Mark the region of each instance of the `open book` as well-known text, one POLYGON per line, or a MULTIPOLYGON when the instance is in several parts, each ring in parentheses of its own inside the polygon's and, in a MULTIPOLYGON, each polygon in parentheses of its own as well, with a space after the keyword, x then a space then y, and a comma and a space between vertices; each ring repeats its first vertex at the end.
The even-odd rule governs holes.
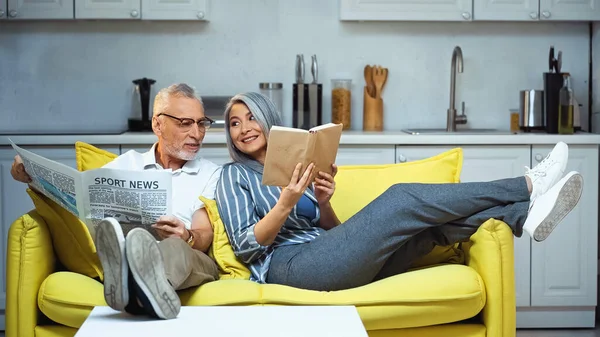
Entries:
POLYGON ((126 228, 143 227, 155 234, 148 225, 154 224, 161 215, 171 214, 172 202, 172 175, 166 171, 136 171, 106 168, 100 168, 82 172, 58 162, 46 158, 21 148, 11 141, 12 146, 22 159, 26 171, 32 180, 31 186, 84 222, 92 235, 98 222, 106 217, 112 217, 116 219, 126 228))
POLYGON ((301 175, 311 162, 315 163, 315 168, 312 179, 321 171, 325 172, 332 173, 332 166, 335 162, 342 132, 342 124, 327 123, 307 130, 296 128, 277 126, 273 126, 270 131, 264 167, 262 183, 265 185, 280 186, 287 186, 290 182, 292 175, 297 164, 302 162, 301 175))

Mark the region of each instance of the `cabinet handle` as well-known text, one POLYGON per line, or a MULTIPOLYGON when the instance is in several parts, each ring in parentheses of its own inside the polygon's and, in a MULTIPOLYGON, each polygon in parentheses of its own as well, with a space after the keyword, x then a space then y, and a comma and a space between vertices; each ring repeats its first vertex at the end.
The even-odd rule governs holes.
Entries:
POLYGON ((8 16, 13 18, 17 17, 17 13, 18 14, 16 10, 11 10, 8 12, 8 16))
POLYGON ((6 13, 2 10, 0 10, 0 17, 3 17, 5 14, 6 13))
POLYGON ((199 11, 197 14, 197 18, 200 19, 204 19, 205 15, 206 14, 202 11, 199 11))
POLYGON ((535 159, 537 162, 541 162, 543 160, 543 156, 541 154, 537 154, 535 155, 535 159))
POLYGON ((407 158, 403 155, 399 155, 398 158, 398 162, 401 162, 402 163, 407 161, 407 158))
POLYGON ((131 17, 137 17, 139 14, 137 10, 132 10, 130 13, 131 17))
POLYGON ((551 13, 548 11, 543 11, 542 14, 544 18, 549 18, 551 17, 551 13))
POLYGON ((464 12, 463 11, 462 16, 465 20, 469 20, 471 18, 471 14, 468 12, 464 12))
POLYGON ((530 15, 531 19, 538 19, 538 13, 536 12, 531 12, 530 15))

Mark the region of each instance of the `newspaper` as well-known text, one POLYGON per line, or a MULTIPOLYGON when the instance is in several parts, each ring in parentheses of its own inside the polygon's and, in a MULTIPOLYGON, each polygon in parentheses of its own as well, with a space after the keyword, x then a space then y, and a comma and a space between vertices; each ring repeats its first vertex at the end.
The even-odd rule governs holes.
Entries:
POLYGON ((172 204, 172 175, 166 171, 139 171, 105 168, 100 168, 82 172, 58 162, 53 161, 19 147, 11 141, 11 145, 21 157, 26 171, 32 180, 30 185, 83 221, 93 235, 95 226, 102 218, 113 217, 126 227, 132 228, 142 226, 149 230, 149 225, 154 224, 161 215, 171 214, 172 204))

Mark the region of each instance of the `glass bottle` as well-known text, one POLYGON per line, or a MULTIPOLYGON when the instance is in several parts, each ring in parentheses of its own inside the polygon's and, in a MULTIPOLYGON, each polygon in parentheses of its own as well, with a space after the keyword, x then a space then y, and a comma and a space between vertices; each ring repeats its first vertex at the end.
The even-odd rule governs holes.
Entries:
POLYGON ((558 134, 574 134, 574 103, 573 92, 570 86, 569 76, 568 72, 563 75, 563 86, 559 92, 559 100, 558 123, 558 134))
POLYGON ((349 130, 351 127, 351 89, 352 79, 332 79, 332 114, 331 119, 333 123, 337 124, 341 123, 343 125, 342 130, 349 130))

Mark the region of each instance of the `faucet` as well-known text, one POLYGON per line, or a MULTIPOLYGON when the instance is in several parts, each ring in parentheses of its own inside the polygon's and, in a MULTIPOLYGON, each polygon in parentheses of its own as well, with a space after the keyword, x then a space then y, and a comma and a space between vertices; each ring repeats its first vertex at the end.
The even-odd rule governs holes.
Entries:
POLYGON ((455 92, 456 76, 456 72, 463 73, 463 60, 462 51, 460 47, 456 46, 453 51, 451 65, 450 97, 450 103, 449 108, 447 111, 447 126, 446 128, 448 132, 456 132, 456 124, 466 124, 467 120, 466 116, 464 113, 464 101, 463 104, 463 110, 461 115, 457 117, 455 106, 455 92))

